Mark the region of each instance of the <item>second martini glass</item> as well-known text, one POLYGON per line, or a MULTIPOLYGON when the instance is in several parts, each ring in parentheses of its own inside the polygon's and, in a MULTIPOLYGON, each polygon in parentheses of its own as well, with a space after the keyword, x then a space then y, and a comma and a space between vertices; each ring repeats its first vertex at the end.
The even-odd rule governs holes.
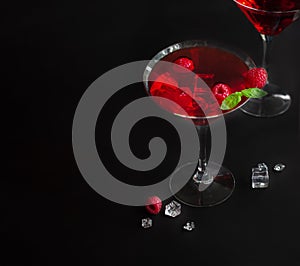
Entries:
MULTIPOLYGON (((263 55, 262 66, 268 71, 269 67, 270 51, 273 38, 281 32, 288 26, 298 19, 300 15, 300 0, 295 0, 233 0, 260 34, 263 41, 263 55)), ((241 110, 248 114, 258 117, 271 117, 279 115, 287 111, 291 103, 291 97, 280 87, 272 83, 269 76, 269 81, 263 89, 268 92, 268 95, 260 99, 250 99, 246 105, 241 108, 241 110)))
POLYGON ((211 92, 211 88, 215 87, 216 84, 221 83, 230 85, 232 92, 237 92, 245 88, 244 83, 243 74, 255 66, 254 62, 246 55, 240 51, 205 41, 194 40, 178 43, 170 46, 160 52, 149 62, 144 73, 144 81, 146 89, 149 95, 163 97, 175 102, 183 108, 186 112, 184 113, 172 105, 168 106, 165 101, 159 102, 160 107, 169 111, 180 117, 193 120, 198 132, 200 144, 200 149, 199 160, 195 162, 191 162, 179 167, 172 175, 170 181, 170 188, 176 198, 180 201, 187 205, 198 207, 212 206, 223 202, 233 193, 235 182, 232 172, 222 165, 212 162, 208 162, 208 152, 207 145, 209 134, 209 128, 208 121, 212 122, 223 115, 229 113, 238 109, 248 101, 244 98, 236 107, 227 111, 221 111, 220 106, 211 92), (194 72, 193 75, 189 75, 179 68, 165 68, 160 66, 160 61, 178 62, 194 72), (194 172, 187 183, 182 188, 178 188, 176 181, 191 172, 194 172))

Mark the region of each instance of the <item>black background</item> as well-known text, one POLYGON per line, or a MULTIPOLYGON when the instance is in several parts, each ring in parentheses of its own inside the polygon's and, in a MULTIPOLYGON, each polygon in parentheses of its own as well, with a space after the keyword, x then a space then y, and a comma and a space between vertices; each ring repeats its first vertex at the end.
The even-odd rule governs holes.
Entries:
MULTIPOLYGON (((152 265, 162 263, 192 265, 282 265, 299 259, 299 209, 300 198, 299 153, 300 23, 294 23, 274 40, 271 76, 279 84, 286 87, 293 100, 291 107, 284 115, 269 119, 250 117, 238 111, 226 117, 228 138, 226 155, 224 163, 236 176, 236 188, 230 199, 220 205, 209 208, 194 208, 183 206, 182 214, 174 219, 165 216, 161 213, 153 218, 154 226, 146 230, 141 227, 141 218, 147 215, 143 207, 133 207, 116 204, 100 196, 85 182, 76 165, 72 150, 72 121, 75 109, 83 93, 94 80, 107 71, 122 64, 138 60, 149 60, 160 50, 173 43, 190 39, 213 39, 242 49, 260 65, 262 53, 262 42, 257 32, 231 0, 198 1, 149 1, 133 3, 128 1, 108 1, 104 4, 100 1, 31 1, 13 2, 3 8, 1 37, 4 45, 2 49, 3 83, 3 131, 8 134, 3 141, 5 161, 3 166, 9 170, 2 174, 3 181, 1 226, 2 254, 0 258, 0 265, 118 265, 125 264, 152 265), (280 174, 270 173, 271 182, 269 188, 264 190, 252 190, 250 182, 251 168, 259 162, 265 162, 270 166, 282 161, 288 167, 280 174), (196 229, 192 232, 183 231, 182 226, 188 218, 196 222, 196 229)), ((141 84, 123 93, 122 101, 145 95, 141 84)), ((99 143, 101 153, 112 154, 107 143, 99 143)), ((109 107, 113 111, 119 105, 115 103, 109 107)))

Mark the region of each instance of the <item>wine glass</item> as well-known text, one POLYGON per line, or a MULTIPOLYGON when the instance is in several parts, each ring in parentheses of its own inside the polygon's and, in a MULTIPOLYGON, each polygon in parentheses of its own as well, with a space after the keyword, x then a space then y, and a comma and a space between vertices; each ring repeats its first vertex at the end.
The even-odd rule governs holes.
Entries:
POLYGON ((226 111, 220 110, 220 104, 213 95, 211 91, 215 84, 222 82, 230 85, 233 92, 240 91, 244 84, 243 74, 250 69, 255 67, 253 60, 242 52, 232 48, 206 41, 195 40, 191 40, 174 44, 159 52, 148 64, 144 73, 144 83, 147 93, 151 96, 157 96, 169 99, 175 102, 183 108, 185 112, 173 105, 168 106, 165 101, 160 102, 158 97, 153 97, 159 107, 164 109, 183 119, 192 119, 197 130, 200 144, 200 149, 198 161, 187 163, 178 167, 172 174, 170 180, 170 189, 175 198, 186 205, 198 207, 212 206, 224 202, 232 193, 235 186, 235 181, 232 172, 221 164, 208 160, 208 146, 210 134, 209 133, 211 123, 215 123, 224 115, 237 110, 249 100, 244 98, 236 107, 226 111), (191 172, 194 173, 183 187, 178 187, 179 179, 191 172), (177 65, 178 59, 182 61, 188 69, 193 71, 185 72, 183 67, 177 65), (161 66, 159 62, 167 62, 173 62, 172 68, 161 66), (188 72, 194 74, 189 76, 188 72))
MULTIPOLYGON (((269 67, 270 51, 273 38, 281 32, 288 26, 299 18, 300 14, 300 0, 294 0, 233 0, 260 34, 263 41, 263 54, 262 65, 267 71, 269 74, 269 67)), ((291 97, 280 87, 272 83, 269 75, 269 79, 263 90, 267 91, 268 95, 260 99, 250 99, 248 103, 240 109, 250 115, 258 117, 273 117, 282 114, 287 111, 291 103, 291 97)))

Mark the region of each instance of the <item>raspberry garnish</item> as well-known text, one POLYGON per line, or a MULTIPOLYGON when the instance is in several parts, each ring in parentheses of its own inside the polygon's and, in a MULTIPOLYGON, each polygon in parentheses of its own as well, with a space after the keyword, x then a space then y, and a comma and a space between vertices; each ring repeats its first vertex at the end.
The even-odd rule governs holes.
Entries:
POLYGON ((157 196, 152 196, 147 199, 146 206, 145 206, 147 211, 152 214, 158 214, 160 211, 162 206, 162 202, 161 199, 157 196))
POLYGON ((177 59, 173 62, 176 64, 180 66, 182 67, 180 67, 174 66, 174 70, 179 73, 185 73, 188 72, 184 69, 187 69, 191 71, 193 71, 195 67, 194 68, 194 64, 192 60, 186 57, 181 57, 177 59))
POLYGON ((267 71, 263 68, 252 68, 246 72, 244 76, 245 78, 245 84, 247 88, 262 88, 266 85, 268 77, 267 71))
POLYGON ((214 95, 221 106, 223 100, 232 93, 230 86, 224 83, 217 83, 212 89, 212 91, 214 95))

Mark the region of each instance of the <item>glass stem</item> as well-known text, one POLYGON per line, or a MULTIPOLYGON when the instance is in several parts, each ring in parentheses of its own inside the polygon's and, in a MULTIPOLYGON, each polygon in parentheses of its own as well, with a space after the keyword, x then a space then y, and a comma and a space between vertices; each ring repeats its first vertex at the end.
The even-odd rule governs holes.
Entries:
MULTIPOLYGON (((261 37, 263 41, 263 52, 262 67, 265 68, 269 77, 269 66, 271 51, 271 49, 273 37, 268 35, 262 34, 261 33, 261 37)), ((269 83, 269 82, 270 81, 266 82, 269 83)))
POLYGON ((200 125, 202 126, 197 126, 198 136, 199 136, 200 148, 198 164, 195 172, 193 176, 193 178, 194 182, 200 185, 202 184, 206 185, 210 184, 213 180, 213 179, 209 174, 207 170, 207 141, 208 129, 208 125, 200 125))
POLYGON ((199 168, 203 171, 207 170, 206 169, 207 161, 207 147, 206 147, 208 126, 206 125, 202 126, 199 126, 198 131, 200 146, 199 159, 198 168, 199 168))

